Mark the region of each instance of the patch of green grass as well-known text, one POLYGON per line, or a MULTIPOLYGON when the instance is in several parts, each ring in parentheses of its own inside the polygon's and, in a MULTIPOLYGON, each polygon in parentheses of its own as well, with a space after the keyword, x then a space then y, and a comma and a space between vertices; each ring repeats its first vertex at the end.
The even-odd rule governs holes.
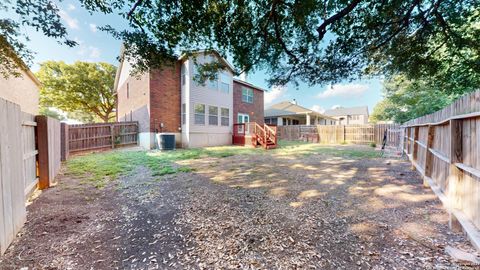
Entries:
POLYGON ((79 177, 83 178, 82 183, 88 183, 98 188, 102 188, 106 186, 108 182, 117 178, 122 175, 130 173, 138 166, 145 166, 151 170, 153 176, 160 176, 182 172, 187 173, 193 171, 191 168, 183 166, 178 167, 173 165, 174 162, 182 160, 198 159, 204 157, 211 157, 222 158, 240 154, 262 153, 263 149, 245 148, 230 146, 216 147, 203 148, 183 149, 165 152, 156 151, 152 152, 142 151, 116 151, 97 153, 74 157, 67 162, 67 173, 79 177))
POLYGON ((163 153, 154 153, 143 151, 113 151, 105 153, 95 153, 87 155, 74 157, 67 162, 67 173, 79 177, 83 178, 82 183, 88 183, 98 188, 104 188, 109 181, 117 178, 122 175, 125 175, 131 172, 138 166, 145 166, 151 170, 153 176, 161 176, 169 174, 173 174, 179 172, 189 172, 192 170, 187 167, 178 167, 172 166, 172 163, 177 160, 200 158, 200 151, 190 151, 186 152, 180 151, 163 153))
POLYGON ((205 148, 181 149, 174 151, 163 152, 157 151, 150 152, 146 151, 115 151, 100 153, 96 153, 74 157, 67 162, 67 173, 83 178, 82 183, 88 183, 98 188, 102 188, 106 186, 108 182, 128 173, 132 173, 137 166, 144 166, 150 169, 152 176, 161 176, 183 172, 184 173, 192 172, 192 169, 188 167, 175 165, 175 161, 198 159, 206 157, 223 158, 238 155, 254 155, 291 156, 308 156, 314 154, 322 154, 339 157, 356 159, 365 158, 375 158, 380 157, 380 153, 369 147, 337 146, 331 146, 302 142, 294 142, 280 141, 276 149, 266 151, 261 148, 253 148, 233 146, 211 147, 205 148))
POLYGON ((373 158, 377 158, 381 156, 380 152, 374 150, 373 148, 367 147, 347 145, 339 145, 335 146, 311 143, 301 142, 290 142, 280 141, 279 146, 273 153, 278 155, 293 156, 299 155, 300 156, 309 156, 313 154, 322 154, 331 156, 338 157, 353 159, 373 158))

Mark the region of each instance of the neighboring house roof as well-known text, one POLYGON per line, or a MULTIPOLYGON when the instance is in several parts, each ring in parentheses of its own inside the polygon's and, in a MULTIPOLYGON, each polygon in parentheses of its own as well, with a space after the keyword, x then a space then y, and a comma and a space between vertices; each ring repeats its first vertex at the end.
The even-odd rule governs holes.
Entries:
POLYGON ((328 110, 326 110, 324 114, 331 116, 337 116, 356 115, 369 115, 367 106, 358 106, 360 107, 356 107, 344 108, 342 107, 334 109, 328 110))
POLYGON ((289 101, 285 101, 273 105, 268 108, 264 111, 264 116, 267 117, 285 116, 298 115, 309 114, 326 118, 333 120, 336 120, 326 115, 325 115, 290 102, 289 101))
POLYGON ((263 88, 259 87, 245 81, 238 79, 234 78, 233 80, 234 82, 248 86, 252 88, 254 88, 261 91, 267 92, 267 90, 263 88))
POLYGON ((32 81, 35 84, 39 87, 41 87, 41 83, 31 71, 27 65, 23 60, 15 51, 11 45, 7 42, 5 43, 8 48, 5 49, 10 50, 11 50, 11 54, 9 56, 13 57, 17 60, 19 65, 18 68, 22 71, 26 73, 27 75, 32 81))
POLYGON ((115 78, 113 90, 115 93, 116 94, 120 77, 122 66, 123 68, 123 63, 124 59, 123 55, 125 50, 124 46, 122 43, 120 50, 120 54, 119 52, 120 58, 119 65, 117 69, 115 78))

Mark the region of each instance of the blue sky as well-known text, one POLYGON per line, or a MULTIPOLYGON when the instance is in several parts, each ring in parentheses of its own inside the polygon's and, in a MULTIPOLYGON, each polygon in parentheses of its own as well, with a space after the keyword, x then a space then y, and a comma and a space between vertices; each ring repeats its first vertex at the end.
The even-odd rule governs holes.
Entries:
MULTIPOLYGON (((99 31, 96 27, 108 24, 118 27, 126 25, 117 15, 90 14, 76 2, 64 1, 59 4, 60 14, 68 30, 70 38, 75 40, 80 44, 72 48, 59 44, 54 40, 46 37, 32 29, 24 28, 30 39, 28 43, 29 48, 36 53, 31 71, 37 71, 41 62, 48 60, 62 60, 69 63, 77 61, 102 61, 117 65, 117 57, 120 50, 120 41, 115 39, 105 32, 99 31)), ((271 90, 265 94, 265 107, 277 102, 296 99, 299 105, 322 112, 335 106, 342 106, 346 107, 367 105, 371 113, 374 106, 381 98, 381 81, 377 79, 370 79, 343 83, 331 86, 316 86, 312 87, 302 84, 298 87, 290 85, 284 88, 271 90)), ((248 75, 248 81, 263 88, 268 89, 266 81, 267 75, 260 70, 255 73, 248 75)), ((12 13, 8 15, 15 16, 12 13)))

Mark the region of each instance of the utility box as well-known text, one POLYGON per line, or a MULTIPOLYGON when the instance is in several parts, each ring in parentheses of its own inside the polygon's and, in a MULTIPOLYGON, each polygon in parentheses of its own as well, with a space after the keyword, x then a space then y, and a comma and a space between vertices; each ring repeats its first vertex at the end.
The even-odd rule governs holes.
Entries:
POLYGON ((175 150, 175 134, 171 133, 158 133, 157 135, 156 133, 157 145, 158 149, 163 150, 175 150))

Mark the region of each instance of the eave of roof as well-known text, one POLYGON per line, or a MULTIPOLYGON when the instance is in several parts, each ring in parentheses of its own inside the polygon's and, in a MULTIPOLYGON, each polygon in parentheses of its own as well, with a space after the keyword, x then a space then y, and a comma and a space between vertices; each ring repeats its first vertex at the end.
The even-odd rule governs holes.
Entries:
POLYGON ((259 87, 245 81, 235 78, 233 78, 233 81, 250 87, 253 88, 254 88, 261 91, 267 92, 267 90, 263 88, 259 87))
POLYGON ((187 53, 182 53, 178 59, 179 60, 184 60, 190 56, 190 55, 203 54, 213 54, 229 68, 233 74, 234 72, 235 76, 238 72, 235 69, 225 58, 221 56, 219 52, 215 50, 197 50, 187 53))
POLYGON ((121 72, 121 70, 123 66, 124 57, 123 57, 125 49, 124 45, 122 43, 120 50, 120 58, 119 65, 117 69, 114 83, 114 87, 113 88, 114 92, 117 92, 118 85, 121 72))

